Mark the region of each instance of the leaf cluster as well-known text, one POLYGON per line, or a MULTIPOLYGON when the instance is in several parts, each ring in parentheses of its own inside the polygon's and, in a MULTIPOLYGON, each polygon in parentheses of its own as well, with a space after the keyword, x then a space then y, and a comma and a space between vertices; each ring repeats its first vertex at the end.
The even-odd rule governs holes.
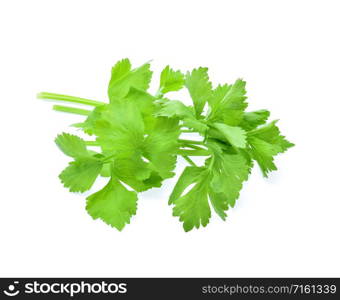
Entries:
POLYGON ((108 178, 107 184, 100 190, 87 197, 86 209, 94 219, 98 218, 119 230, 123 229, 137 210, 138 193, 156 187, 160 187, 165 179, 173 177, 178 155, 182 156, 189 164, 180 176, 169 198, 169 204, 173 206, 173 215, 178 217, 186 231, 208 225, 212 210, 225 221, 227 209, 234 206, 243 184, 247 180, 255 161, 258 164, 264 176, 277 169, 274 163, 274 157, 293 146, 280 132, 277 126, 277 121, 267 122, 270 114, 268 110, 247 111, 246 82, 240 79, 231 84, 213 86, 209 79, 207 68, 198 68, 184 74, 167 66, 161 72, 158 91, 153 95, 148 91, 152 74, 149 63, 133 69, 128 59, 123 59, 115 64, 112 70, 108 90, 109 103, 100 102, 71 96, 47 93, 40 93, 39 98, 65 101, 89 105, 93 110, 86 110, 70 107, 54 106, 56 110, 84 115, 84 121, 74 125, 93 139, 87 141, 75 135, 63 133, 58 136, 55 141, 60 150, 73 159, 59 176, 64 186, 72 192, 84 192, 90 190, 99 175, 108 178), (167 93, 179 91, 184 88, 189 92, 192 102, 190 107, 177 99, 169 99, 167 93), (200 140, 187 140, 182 137, 185 132, 199 133, 200 140), (191 158, 196 156, 205 157, 204 165, 197 166, 191 158))

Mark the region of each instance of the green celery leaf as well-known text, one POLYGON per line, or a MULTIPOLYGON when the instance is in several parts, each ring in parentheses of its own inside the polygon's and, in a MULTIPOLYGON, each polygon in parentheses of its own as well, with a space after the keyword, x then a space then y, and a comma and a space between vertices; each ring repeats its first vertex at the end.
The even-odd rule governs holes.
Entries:
POLYGON ((143 180, 143 184, 145 188, 143 189, 145 190, 156 187, 161 187, 163 179, 157 172, 153 171, 152 171, 150 175, 147 179, 143 180))
POLYGON ((273 122, 248 132, 248 140, 249 146, 248 151, 252 158, 256 160, 260 167, 264 176, 266 177, 270 171, 278 170, 274 163, 274 156, 285 151, 294 145, 285 139, 285 137, 281 135, 279 130, 275 123, 278 121, 273 121, 273 122))
POLYGON ((140 148, 143 143, 144 137, 144 124, 141 112, 138 107, 133 102, 125 101, 118 101, 100 108, 100 116, 95 121, 93 127, 93 132, 97 137, 96 141, 100 144, 103 150, 108 153, 116 154, 116 157, 122 157, 126 158, 138 154, 140 148))
POLYGON ((218 143, 210 141, 207 145, 213 155, 206 160, 206 167, 186 167, 175 186, 169 198, 169 204, 174 204, 173 212, 175 216, 179 216, 186 231, 197 228, 201 225, 205 226, 208 222, 210 217, 210 210, 209 201, 216 213, 225 221, 226 216, 225 212, 229 207, 233 207, 242 187, 243 182, 247 180, 252 166, 242 154, 236 153, 229 153, 218 143), (190 191, 184 194, 185 190, 194 184, 190 191))
POLYGON ((277 153, 282 153, 286 151, 286 150, 291 147, 295 145, 294 144, 285 139, 285 137, 281 135, 278 127, 276 126, 277 120, 275 120, 275 121, 249 132, 247 136, 254 137, 255 137, 263 140, 277 147, 277 153))
POLYGON ((221 123, 213 123, 212 126, 219 131, 219 132, 222 136, 224 140, 228 141, 229 143, 235 147, 240 148, 245 148, 247 143, 246 137, 246 133, 242 128, 238 127, 231 126, 221 123))
POLYGON ((114 164, 113 171, 119 179, 138 191, 146 190, 149 187, 143 183, 151 174, 151 169, 148 163, 143 160, 143 148, 145 136, 143 118, 138 105, 133 102, 135 101, 121 100, 106 106, 106 109, 101 111, 101 117, 95 123, 93 130, 97 137, 96 141, 98 142, 103 150, 108 156, 113 154, 114 164))
POLYGON ((71 134, 65 133, 60 134, 56 137, 55 142, 61 151, 68 156, 75 158, 84 157, 89 156, 89 153, 86 147, 84 140, 77 136, 71 134))
POLYGON ((109 98, 111 102, 121 99, 126 96, 132 86, 133 87, 144 91, 148 89, 149 85, 152 75, 152 71, 150 71, 150 65, 151 64, 147 63, 135 69, 131 69, 131 62, 127 59, 123 59, 115 64, 111 72, 111 78, 109 83, 108 92, 109 98))
POLYGON ((206 135, 205 134, 208 129, 208 126, 204 123, 202 121, 198 120, 195 118, 186 118, 184 119, 183 120, 183 126, 198 132, 202 135, 206 135))
POLYGON ((102 168, 103 164, 101 160, 94 158, 89 157, 87 158, 80 158, 73 161, 69 163, 69 166, 64 169, 59 176, 60 180, 61 180, 65 187, 69 188, 70 192, 84 192, 90 189, 98 176, 102 168))
POLYGON ((86 118, 84 122, 74 124, 71 126, 82 129, 85 133, 89 135, 93 135, 94 133, 94 128, 96 124, 97 121, 101 119, 101 114, 107 110, 108 105, 104 105, 94 108, 92 111, 87 118, 86 118))
POLYGON ((166 66, 161 73, 159 91, 163 94, 164 94, 171 91, 176 91, 180 90, 183 86, 185 81, 184 76, 180 71, 176 71, 172 70, 169 66, 166 66))
POLYGON ((208 76, 208 68, 204 68, 200 67, 201 68, 195 69, 191 72, 187 72, 185 84, 188 90, 193 101, 196 114, 197 117, 199 117, 203 110, 206 103, 211 96, 212 92, 212 86, 208 76))
POLYGON ((160 107, 154 116, 161 116, 171 118, 177 118, 183 121, 183 126, 196 130, 200 133, 204 134, 208 128, 208 126, 200 120, 196 119, 195 115, 191 107, 185 106, 182 102, 175 100, 165 100, 160 103, 160 107))
POLYGON ((267 110, 256 110, 258 111, 248 112, 244 113, 243 118, 239 126, 248 131, 252 130, 259 126, 260 125, 265 124, 267 120, 270 115, 270 112, 267 110))
POLYGON ((201 174, 205 169, 204 167, 186 167, 179 178, 169 198, 169 204, 173 204, 182 194, 187 187, 195 182, 197 182, 198 179, 201 174))
POLYGON ((148 179, 152 175, 152 171, 147 163, 142 160, 140 155, 135 155, 127 158, 118 158, 114 160, 113 171, 114 173, 120 180, 128 185, 138 192, 144 191, 154 186, 149 185, 143 182, 148 179))
POLYGON ((162 100, 161 102, 157 102, 160 104, 158 110, 155 114, 155 116, 160 116, 172 118, 178 118, 182 119, 187 118, 193 118, 194 114, 190 107, 187 106, 180 101, 176 100, 162 100))
POLYGON ((218 86, 213 92, 209 102, 210 106, 209 120, 213 122, 221 122, 231 126, 235 126, 239 125, 243 118, 244 111, 247 106, 246 99, 245 81, 237 79, 234 84, 230 86, 226 85, 222 86, 218 86))
POLYGON ((247 180, 250 172, 251 168, 246 158, 241 154, 231 154, 227 152, 222 149, 215 143, 213 144, 211 143, 207 146, 213 151, 213 159, 212 170, 213 174, 210 186, 213 192, 223 194, 227 203, 233 207, 237 198, 239 197, 239 193, 242 187, 243 182, 247 180))
POLYGON ((222 193, 217 193, 211 189, 210 190, 209 196, 210 202, 214 210, 218 215, 221 219, 225 221, 227 216, 225 212, 226 211, 230 208, 229 207, 228 198, 222 193))
POLYGON ((101 190, 87 197, 87 202, 86 209, 93 219, 97 219, 99 218, 109 225, 116 228, 120 231, 124 228, 125 225, 130 223, 131 217, 136 214, 137 206, 137 195, 134 191, 129 191, 117 180, 112 177, 108 184, 101 190))
POLYGON ((170 198, 174 206, 173 211, 173 215, 178 216, 183 223, 183 227, 185 231, 191 231, 194 227, 199 228, 201 224, 203 227, 207 225, 211 216, 211 212, 208 200, 209 176, 209 172, 206 168, 192 167, 187 167, 186 169, 180 178, 174 190, 175 195, 171 195, 170 198), (195 183, 192 189, 184 195, 180 195, 190 183, 195 183), (187 178, 191 174, 197 175, 193 178, 187 178))
POLYGON ((268 177, 268 173, 277 169, 276 165, 274 163, 274 157, 278 152, 277 153, 277 148, 276 146, 266 142, 261 139, 254 137, 248 137, 249 149, 249 154, 250 152, 252 158, 257 162, 260 167, 264 177, 268 177))
POLYGON ((173 169, 175 168, 177 156, 176 154, 179 147, 178 138, 180 134, 180 129, 177 120, 166 118, 158 118, 154 129, 145 139, 143 150, 143 154, 145 158, 149 160, 152 167, 162 178, 169 178, 174 176, 173 169))
POLYGON ((231 89, 232 85, 225 84, 223 85, 219 85, 214 89, 212 90, 211 95, 208 99, 208 101, 209 105, 212 110, 215 110, 219 104, 224 98, 229 90, 231 89))
POLYGON ((141 113, 144 123, 145 131, 148 132, 152 131, 153 127, 155 126, 156 120, 154 113, 156 109, 156 107, 154 103, 155 97, 148 93, 144 91, 131 87, 128 93, 123 100, 124 101, 131 102, 138 108, 141 113))

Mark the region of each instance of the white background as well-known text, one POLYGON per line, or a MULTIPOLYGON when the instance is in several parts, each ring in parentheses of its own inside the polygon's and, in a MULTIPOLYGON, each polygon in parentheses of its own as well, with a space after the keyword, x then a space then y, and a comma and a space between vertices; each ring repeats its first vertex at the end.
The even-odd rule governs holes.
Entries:
MULTIPOLYGON (((260 1, 174 1, 12 1, 0 3, 1 52, 0 59, 1 115, 0 265, 0 276, 340 276, 339 124, 340 90, 339 1, 260 1), (249 109, 267 108, 272 112, 272 119, 280 119, 279 125, 283 132, 296 146, 277 159, 279 170, 264 180, 257 167, 245 185, 235 208, 229 211, 227 221, 223 222, 215 214, 207 227, 185 233, 179 220, 173 217, 167 199, 177 178, 166 181, 164 187, 140 194, 137 214, 123 232, 119 232, 100 221, 95 221, 85 212, 85 195, 70 194, 60 183, 57 176, 69 161, 54 145, 54 136, 63 131, 73 132, 67 125, 80 121, 81 117, 54 112, 51 103, 34 99, 38 91, 63 93, 105 101, 111 66, 118 60, 128 56, 136 66, 153 58, 154 90, 157 83, 159 71, 167 64, 184 71, 199 66, 208 66, 212 82, 230 82, 241 76, 248 82, 249 109)), ((184 169, 182 160, 177 171, 184 169)), ((94 190, 103 185, 101 180, 94 190)))

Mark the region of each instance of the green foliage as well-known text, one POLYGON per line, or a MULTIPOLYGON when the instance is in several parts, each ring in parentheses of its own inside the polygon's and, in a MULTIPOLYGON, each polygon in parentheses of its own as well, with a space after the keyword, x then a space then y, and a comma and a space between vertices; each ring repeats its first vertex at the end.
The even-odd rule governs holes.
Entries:
POLYGON ((136 192, 129 191, 116 179, 113 176, 105 187, 99 191, 87 197, 87 203, 86 208, 89 214, 95 219, 100 218, 106 223, 120 230, 124 228, 125 224, 129 224, 131 216, 136 214, 137 206, 137 196, 136 192))
POLYGON ((160 93, 164 94, 171 91, 176 91, 180 90, 183 86, 185 82, 185 78, 183 74, 179 71, 176 71, 172 70, 168 65, 161 73, 160 80, 160 84, 159 89, 160 93))
POLYGON ((199 68, 185 74, 173 70, 168 66, 161 72, 158 92, 153 96, 148 90, 152 74, 149 63, 133 69, 128 59, 122 59, 112 69, 108 90, 109 102, 107 103, 71 96, 48 93, 40 93, 39 98, 57 100, 88 105, 93 107, 93 111, 85 111, 71 106, 55 106, 56 110, 79 114, 86 118, 80 123, 74 125, 93 139, 86 141, 77 136, 66 133, 57 136, 55 142, 62 152, 73 159, 59 176, 64 186, 72 192, 84 192, 90 190, 98 177, 109 178, 107 184, 100 190, 87 197, 86 211, 95 219, 99 218, 112 227, 122 230, 137 210, 137 193, 156 187, 160 187, 165 179, 173 177, 178 156, 183 156, 190 165, 186 167, 180 176, 169 198, 169 204, 173 206, 173 215, 179 217, 185 231, 208 225, 212 210, 225 221, 227 209, 234 206, 242 188, 243 182, 247 180, 255 161, 266 178, 269 172, 277 169, 274 163, 274 157, 293 146, 280 132, 276 125, 277 121, 266 123, 270 113, 266 110, 247 112, 245 81, 238 79, 232 84, 219 85, 214 88, 209 80, 207 68, 199 68), (183 89, 187 89, 192 101, 191 107, 178 100, 171 100, 165 97, 166 93, 183 89), (188 140, 183 138, 183 132, 196 132, 202 139, 188 140), (189 157, 200 156, 205 157, 205 163, 198 167, 189 157))
POLYGON ((212 86, 209 81, 208 72, 208 68, 197 68, 186 74, 186 78, 185 85, 189 92, 193 102, 196 115, 199 118, 207 101, 211 97, 212 91, 212 86))

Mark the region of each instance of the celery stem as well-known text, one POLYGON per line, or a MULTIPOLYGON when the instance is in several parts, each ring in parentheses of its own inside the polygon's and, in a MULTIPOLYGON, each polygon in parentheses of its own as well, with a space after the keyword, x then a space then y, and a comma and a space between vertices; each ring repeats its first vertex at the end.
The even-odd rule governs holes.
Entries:
POLYGON ((192 166, 198 167, 197 166, 188 156, 182 155, 183 158, 192 166))
POLYGON ((202 141, 189 140, 183 139, 178 139, 179 142, 182 143, 197 144, 202 145, 205 143, 202 141))
POLYGON ((179 149, 177 153, 180 155, 189 156, 209 156, 210 154, 210 152, 205 150, 193 150, 179 149))
POLYGON ((61 101, 69 102, 87 105, 94 106, 100 106, 106 104, 106 103, 88 99, 77 97, 66 95, 58 94, 54 93, 42 92, 37 94, 37 98, 40 99, 47 99, 61 101))
POLYGON ((54 105, 53 108, 53 110, 63 112, 77 114, 87 116, 90 114, 90 111, 88 110, 77 108, 65 106, 58 105, 54 105))

